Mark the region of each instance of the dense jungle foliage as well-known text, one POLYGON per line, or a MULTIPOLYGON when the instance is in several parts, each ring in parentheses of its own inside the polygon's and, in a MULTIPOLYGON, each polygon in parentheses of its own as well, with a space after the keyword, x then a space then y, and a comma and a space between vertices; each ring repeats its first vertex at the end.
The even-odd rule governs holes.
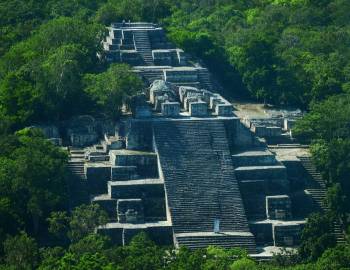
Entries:
POLYGON ((350 1, 344 0, 87 0, 0 0, 0 269, 260 269, 350 269, 350 244, 337 245, 329 236, 330 224, 335 220, 340 220, 345 232, 349 235, 350 192, 350 1), (127 65, 108 65, 96 57, 102 53, 101 42, 105 34, 105 26, 112 22, 125 20, 157 22, 164 26, 171 41, 205 63, 222 87, 226 97, 250 99, 281 106, 295 106, 309 111, 292 132, 300 141, 310 143, 314 161, 327 181, 329 213, 312 215, 303 233, 299 256, 286 252, 285 256, 276 256, 271 263, 256 263, 242 250, 223 250, 212 247, 194 252, 184 249, 174 252, 170 248, 157 247, 144 235, 138 235, 128 247, 113 247, 107 238, 93 234, 93 229, 106 221, 106 215, 99 207, 82 205, 73 209, 69 206, 67 180, 67 154, 46 141, 38 131, 24 128, 37 123, 53 123, 80 114, 103 114, 115 119, 119 115, 122 99, 143 88, 141 80, 132 73, 127 65))

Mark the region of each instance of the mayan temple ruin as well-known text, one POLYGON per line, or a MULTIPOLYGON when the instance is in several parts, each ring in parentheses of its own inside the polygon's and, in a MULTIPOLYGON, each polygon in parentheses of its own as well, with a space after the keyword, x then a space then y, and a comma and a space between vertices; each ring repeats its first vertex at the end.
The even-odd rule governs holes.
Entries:
MULTIPOLYGON (((104 53, 99 56, 109 62, 128 63, 149 87, 131 99, 130 105, 116 124, 88 116, 80 116, 67 123, 64 136, 69 138, 70 159, 69 165, 77 180, 74 196, 79 197, 79 192, 88 194, 90 202, 97 203, 107 211, 110 219, 108 223, 95 229, 97 233, 108 235, 115 244, 123 245, 128 244, 133 236, 144 230, 157 243, 163 245, 185 246, 194 249, 214 245, 227 248, 232 247, 246 248, 252 256, 260 257, 269 256, 281 247, 297 247, 300 242, 301 231, 310 213, 324 210, 325 184, 311 161, 307 147, 294 142, 291 133, 292 124, 300 116, 300 112, 271 112, 268 117, 255 117, 240 113, 232 104, 221 95, 220 87, 214 82, 207 68, 168 41, 163 28, 151 23, 113 23, 108 29, 109 34, 103 43, 104 53)), ((58 145, 62 136, 55 127, 46 127, 44 132, 58 145)), ((340 231, 335 223, 334 232, 341 242, 340 231)))

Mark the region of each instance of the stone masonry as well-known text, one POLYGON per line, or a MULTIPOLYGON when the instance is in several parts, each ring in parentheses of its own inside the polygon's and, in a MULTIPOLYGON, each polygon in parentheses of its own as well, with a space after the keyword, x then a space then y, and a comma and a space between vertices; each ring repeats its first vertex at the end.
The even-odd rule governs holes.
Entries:
POLYGON ((315 209, 313 203, 305 203, 301 212, 298 206, 299 198, 310 198, 304 191, 303 176, 290 169, 290 164, 280 160, 261 137, 275 137, 279 135, 283 124, 286 129, 292 128, 293 119, 278 124, 279 129, 261 125, 257 121, 248 125, 235 116, 232 104, 213 90, 215 86, 206 68, 189 61, 189 56, 168 42, 161 26, 149 23, 115 23, 108 28, 109 34, 103 43, 106 60, 112 62, 126 62, 133 66, 134 70, 150 86, 141 94, 132 99, 131 114, 123 115, 115 127, 99 134, 95 132, 96 123, 90 119, 80 119, 81 124, 78 128, 72 125, 69 130, 71 143, 81 148, 72 153, 71 168, 85 180, 92 202, 99 204, 108 212, 110 221, 96 229, 98 233, 110 236, 113 242, 120 245, 128 244, 132 237, 141 231, 146 231, 154 241, 162 245, 186 246, 193 249, 214 245, 226 248, 239 247, 247 249, 250 254, 258 257, 268 248, 295 247, 300 243, 300 236, 307 214, 315 209))

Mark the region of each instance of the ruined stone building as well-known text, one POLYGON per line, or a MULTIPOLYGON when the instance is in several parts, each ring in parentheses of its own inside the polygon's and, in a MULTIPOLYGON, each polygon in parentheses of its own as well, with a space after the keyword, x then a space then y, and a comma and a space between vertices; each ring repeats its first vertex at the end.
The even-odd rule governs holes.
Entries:
POLYGON ((105 56, 108 61, 129 63, 150 86, 144 94, 133 97, 132 116, 125 116, 120 122, 106 128, 99 129, 96 121, 87 117, 77 120, 83 127, 71 127, 68 132, 72 143, 70 167, 85 183, 92 202, 100 204, 109 214, 110 222, 98 228, 96 232, 110 236, 114 243, 122 245, 127 244, 133 236, 141 231, 146 231, 153 240, 164 245, 184 246, 195 249, 212 245, 223 247, 241 247, 258 256, 268 255, 278 247, 296 247, 300 241, 300 234, 308 214, 321 209, 326 186, 310 162, 306 149, 297 144, 268 146, 263 136, 258 136, 234 112, 233 105, 216 92, 207 69, 189 59, 184 52, 167 41, 163 29, 156 25, 148 23, 116 23, 109 26, 109 35, 104 42, 105 56), (101 139, 95 130, 103 130, 101 139))

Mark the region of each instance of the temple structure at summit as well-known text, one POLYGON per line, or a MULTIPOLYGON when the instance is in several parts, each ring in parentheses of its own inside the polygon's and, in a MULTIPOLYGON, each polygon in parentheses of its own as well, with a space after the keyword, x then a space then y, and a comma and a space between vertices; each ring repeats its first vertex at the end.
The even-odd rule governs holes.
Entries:
POLYGON ((188 57, 182 49, 176 48, 167 39, 164 30, 156 24, 148 23, 114 23, 108 28, 109 34, 103 44, 107 61, 112 62, 123 62, 132 65, 134 69, 149 85, 155 80, 163 80, 178 86, 189 86, 202 89, 213 90, 213 85, 208 70, 197 63, 193 63, 188 57))

